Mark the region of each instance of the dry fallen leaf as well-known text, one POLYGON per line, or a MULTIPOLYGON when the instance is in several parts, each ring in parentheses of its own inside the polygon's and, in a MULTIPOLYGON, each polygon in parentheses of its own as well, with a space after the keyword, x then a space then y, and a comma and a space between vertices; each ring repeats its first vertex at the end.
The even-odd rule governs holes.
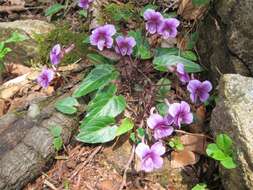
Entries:
POLYGON ((15 64, 14 63, 6 65, 7 71, 8 73, 14 75, 18 76, 26 74, 32 71, 31 70, 30 68, 20 64, 15 64))
POLYGON ((182 151, 173 151, 171 155, 172 156, 171 163, 171 167, 174 168, 179 168, 184 167, 188 165, 193 165, 199 161, 199 156, 193 152, 192 151, 184 150, 182 151))
POLYGON ((181 142, 184 146, 184 150, 190 151, 200 154, 205 154, 206 146, 207 142, 206 141, 206 137, 203 135, 202 137, 200 133, 199 135, 201 136, 191 135, 185 134, 187 135, 180 136, 180 140, 181 142))
POLYGON ((207 10, 207 6, 195 6, 192 4, 192 0, 181 0, 177 14, 181 16, 186 20, 197 20, 201 18, 206 11, 207 10))
POLYGON ((198 107, 196 111, 196 122, 189 127, 190 132, 195 133, 202 133, 204 130, 204 124, 206 117, 206 109, 204 105, 203 105, 199 107, 198 107))

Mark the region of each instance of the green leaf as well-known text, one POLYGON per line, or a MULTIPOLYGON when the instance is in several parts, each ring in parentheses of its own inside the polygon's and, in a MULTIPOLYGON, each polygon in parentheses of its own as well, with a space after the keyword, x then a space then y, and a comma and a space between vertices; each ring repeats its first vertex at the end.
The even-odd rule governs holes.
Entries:
POLYGON ((115 3, 111 3, 105 6, 105 10, 111 17, 114 21, 128 21, 133 15, 133 13, 131 7, 128 6, 130 5, 122 4, 124 5, 119 5, 115 3))
POLYGON ((170 55, 178 55, 179 53, 179 49, 177 48, 156 48, 155 53, 155 57, 160 57, 158 56, 167 55, 165 54, 170 55))
POLYGON ((198 6, 200 6, 209 4, 210 0, 192 0, 193 5, 198 6))
POLYGON ((158 88, 156 96, 156 101, 160 102, 164 102, 164 99, 167 97, 168 93, 171 89, 171 83, 172 83, 169 79, 165 78, 161 78, 157 83, 158 88))
MULTIPOLYGON (((83 41, 84 44, 90 44, 90 36, 85 36, 84 40, 83 41)), ((87 54, 87 58, 88 56, 90 54, 87 54)))
POLYGON ((87 77, 83 80, 78 89, 74 91, 73 96, 78 98, 86 95, 89 93, 94 91, 106 85, 111 81, 116 79, 118 76, 118 72, 110 65, 104 64, 102 65, 97 65, 97 67, 90 72, 87 77))
POLYGON ((12 51, 10 48, 5 47, 5 43, 3 42, 1 42, 0 45, 0 61, 3 60, 6 55, 7 54, 12 51))
POLYGON ((106 64, 104 63, 109 64, 114 64, 115 62, 107 58, 102 55, 94 53, 89 53, 91 54, 87 54, 87 58, 94 64, 106 64))
POLYGON ((53 5, 48 8, 45 13, 45 16, 52 16, 61 11, 61 10, 65 8, 65 6, 61 4, 57 3, 53 5))
POLYGON ((186 72, 190 73, 194 73, 203 71, 202 67, 199 65, 191 61, 179 56, 167 54, 160 56, 154 58, 153 63, 155 67, 157 70, 166 72, 170 66, 176 65, 176 64, 180 63, 184 64, 184 65, 186 72))
POLYGON ((228 135, 224 134, 219 134, 216 139, 216 143, 219 148, 225 152, 225 153, 230 155, 232 152, 232 140, 228 135))
POLYGON ((97 117, 96 119, 92 120, 91 120, 87 123, 84 124, 83 128, 81 128, 80 132, 77 136, 76 138, 77 140, 85 143, 89 143, 93 144, 98 143, 103 143, 108 142, 112 140, 116 137, 117 126, 113 125, 113 126, 111 125, 115 122, 114 118, 106 116, 107 117, 97 117))
POLYGON ((216 160, 223 161, 221 160, 226 160, 228 156, 223 153, 216 144, 212 143, 210 144, 209 144, 206 150, 207 155, 211 157, 216 160))
POLYGON ((172 18, 177 17, 177 12, 175 11, 167 13, 162 13, 163 17, 166 18, 172 18))
POLYGON ((85 17, 86 18, 88 14, 87 10, 83 10, 85 9, 81 10, 78 12, 81 17, 85 17))
POLYGON ((58 100, 55 105, 56 109, 61 112, 65 114, 73 114, 77 112, 77 108, 76 108, 79 104, 77 100, 75 98, 71 97, 68 97, 61 100, 58 100))
POLYGON ((88 105, 87 109, 87 113, 86 117, 93 118, 95 119, 97 117, 104 116, 115 117, 119 115, 119 114, 123 112, 126 106, 126 102, 124 97, 122 96, 113 96, 106 94, 101 94, 94 99, 91 104, 88 105))
POLYGON ((150 47, 148 42, 146 38, 142 36, 144 35, 142 34, 141 30, 136 30, 138 31, 130 31, 128 32, 129 36, 131 36, 135 38, 136 42, 136 46, 134 48, 133 54, 135 57, 139 57, 141 59, 146 60, 144 59, 149 59, 153 57, 151 50, 150 52, 150 47))
POLYGON ((156 108, 159 114, 163 116, 167 115, 168 113, 168 108, 169 108, 167 104, 165 103, 158 103, 156 106, 156 108))
POLYGON ((131 139, 133 143, 134 142, 135 144, 136 140, 136 137, 134 132, 133 131, 130 135, 130 141, 131 139))
POLYGON ((140 12, 140 14, 143 18, 144 15, 144 12, 148 9, 156 10, 158 7, 157 5, 149 4, 148 4, 142 8, 140 12))
POLYGON ((57 151, 58 151, 62 148, 63 144, 63 141, 61 137, 57 137, 53 139, 53 145, 56 150, 57 151))
POLYGON ((178 137, 174 137, 176 138, 172 138, 169 143, 170 146, 176 150, 181 151, 184 149, 184 145, 183 145, 178 137))
POLYGON ((184 51, 181 53, 181 57, 182 57, 191 61, 197 61, 198 58, 197 57, 196 53, 195 53, 192 51, 184 51))
POLYGON ((227 169, 233 169, 237 167, 236 163, 234 162, 232 157, 227 157, 227 159, 221 161, 221 164, 227 169))
POLYGON ((143 137, 145 136, 145 130, 142 128, 138 128, 137 131, 138 136, 142 138, 143 137))
POLYGON ((62 132, 62 127, 58 126, 52 126, 50 129, 50 131, 54 138, 55 137, 60 137, 62 132))
POLYGON ((116 132, 116 136, 119 136, 126 133, 132 129, 133 129, 134 125, 133 121, 131 119, 127 118, 125 118, 122 122, 120 126, 118 127, 116 132))
POLYGON ((12 43, 19 42, 29 39, 26 35, 21 34, 17 32, 13 32, 10 38, 9 38, 5 41, 3 42, 6 43, 12 43))
POLYGON ((192 189, 193 190, 206 190, 207 186, 206 184, 199 184, 195 185, 192 189))

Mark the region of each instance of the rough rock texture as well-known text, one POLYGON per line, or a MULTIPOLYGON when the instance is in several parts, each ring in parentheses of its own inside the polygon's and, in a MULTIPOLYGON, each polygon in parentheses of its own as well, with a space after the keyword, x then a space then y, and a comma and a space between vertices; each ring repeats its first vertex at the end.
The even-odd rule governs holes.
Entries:
POLYGON ((37 34, 44 34, 48 33, 54 29, 54 26, 44 21, 36 20, 19 20, 21 21, 8 22, 4 22, 0 23, 0 41, 4 40, 10 36, 12 32, 17 31, 22 34, 24 34, 31 38, 30 39, 17 43, 8 45, 13 51, 7 55, 5 59, 5 63, 12 63, 25 64, 29 65, 32 58, 36 57, 38 54, 37 49, 37 45, 34 39, 36 33, 37 34))
MULTIPOLYGON (((164 158, 164 167, 154 172, 148 173, 145 174, 145 179, 155 182, 159 184, 166 189, 168 188, 175 189, 186 190, 191 189, 195 182, 190 177, 186 175, 182 169, 174 169, 170 166, 170 162, 168 159, 164 158)), ((132 145, 131 145, 129 141, 125 141, 125 139, 119 139, 123 142, 117 142, 115 146, 110 146, 104 149, 103 153, 109 164, 111 164, 116 171, 122 174, 123 174, 124 171, 131 154, 132 145)), ((135 158, 135 168, 136 172, 140 172, 140 161, 136 156, 135 158)), ((129 176, 131 176, 132 175, 129 169, 129 176)))
POLYGON ((13 113, 10 113, 0 118, 0 190, 17 190, 22 189, 23 186, 40 175, 42 171, 48 167, 55 152, 53 146, 53 138, 49 130, 49 128, 56 125, 63 128, 62 137, 65 144, 69 141, 73 130, 78 125, 74 117, 69 117, 54 110, 54 106, 56 99, 51 100, 46 100, 35 103, 31 103, 28 109, 13 113))
POLYGON ((225 74, 221 79, 219 86, 219 90, 220 98, 215 109, 213 110, 211 122, 211 128, 215 135, 222 133, 227 133, 233 140, 236 151, 238 166, 236 169, 230 170, 226 170, 221 168, 223 179, 225 189, 230 190, 241 190, 252 189, 253 185, 253 117, 253 79, 248 77, 244 77, 238 74, 225 74))
POLYGON ((199 27, 199 38, 197 46, 199 54, 201 58, 201 61, 210 71, 211 69, 210 76, 214 82, 218 83, 218 80, 221 74, 230 73, 237 73, 243 75, 248 76, 253 74, 253 35, 252 31, 253 21, 252 13, 253 7, 253 0, 215 0, 214 5, 210 12, 199 27))

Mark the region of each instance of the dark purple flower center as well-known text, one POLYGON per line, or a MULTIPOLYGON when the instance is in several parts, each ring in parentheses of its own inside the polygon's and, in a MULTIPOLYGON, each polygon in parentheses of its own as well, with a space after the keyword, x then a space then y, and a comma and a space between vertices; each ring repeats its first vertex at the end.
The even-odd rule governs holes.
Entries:
POLYGON ((98 40, 101 41, 99 40, 104 40, 105 42, 106 38, 106 32, 102 31, 100 31, 98 35, 98 40))
POLYGON ((154 16, 150 18, 149 22, 152 24, 156 24, 156 25, 160 23, 161 21, 159 17, 160 16, 154 16))
POLYGON ((154 154, 152 151, 149 151, 143 158, 143 160, 148 160, 150 158, 152 160, 153 160, 154 154))
POLYGON ((157 123, 157 126, 156 124, 155 129, 163 129, 167 127, 167 123, 165 121, 157 123))
POLYGON ((43 81, 48 82, 49 80, 48 76, 45 74, 43 74, 41 78, 42 78, 43 81))

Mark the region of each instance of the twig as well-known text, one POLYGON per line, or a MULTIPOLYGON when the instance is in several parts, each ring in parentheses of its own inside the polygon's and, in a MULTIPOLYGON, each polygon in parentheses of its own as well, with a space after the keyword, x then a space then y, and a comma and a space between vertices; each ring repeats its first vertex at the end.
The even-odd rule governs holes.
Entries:
POLYGON ((50 189, 54 190, 58 190, 52 183, 45 179, 44 184, 48 186, 50 189))
POLYGON ((209 139, 213 140, 215 139, 207 135, 195 133, 191 133, 181 130, 173 130, 177 133, 185 134, 195 136, 205 137, 209 139))
POLYGON ((71 176, 70 179, 72 179, 86 166, 94 157, 101 149, 102 147, 102 145, 101 145, 97 147, 90 155, 82 164, 71 176))
POLYGON ((135 149, 135 145, 133 145, 131 154, 126 166, 124 172, 122 182, 120 187, 119 190, 123 190, 123 189, 126 184, 127 172, 130 166, 130 165, 132 162, 134 158, 135 149))
POLYGON ((27 9, 22 5, 17 5, 15 6, 0 6, 0 12, 5 12, 9 13, 13 11, 23 11, 27 9))

